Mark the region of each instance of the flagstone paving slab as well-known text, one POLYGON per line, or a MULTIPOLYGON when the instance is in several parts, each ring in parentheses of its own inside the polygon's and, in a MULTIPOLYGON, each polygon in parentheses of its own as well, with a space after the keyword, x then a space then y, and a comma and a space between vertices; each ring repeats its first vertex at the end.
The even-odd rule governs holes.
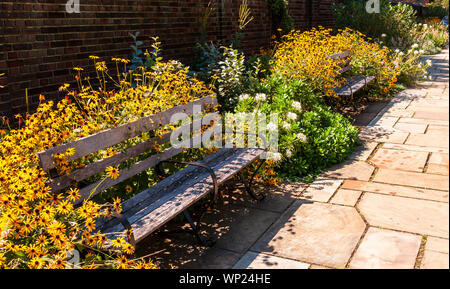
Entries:
POLYGON ((319 178, 311 184, 301 195, 301 198, 312 201, 324 202, 328 202, 333 195, 342 183, 342 180, 325 178, 319 178))
POLYGON ((448 153, 448 148, 443 148, 432 146, 423 146, 411 145, 399 144, 395 144, 385 143, 384 145, 383 143, 383 148, 388 149, 406 150, 411 151, 419 151, 443 153, 448 153))
POLYGON ((440 165, 449 166, 449 154, 441 153, 432 153, 430 157, 429 162, 431 164, 435 164, 440 165))
POLYGON ((390 229, 445 238, 449 237, 449 205, 446 203, 385 195, 370 193, 364 193, 357 207, 369 224, 373 226, 377 226, 390 229))
POLYGON ((329 178, 342 179, 346 179, 369 180, 371 177, 375 168, 371 165, 365 162, 359 161, 354 161, 350 160, 337 165, 333 166, 321 174, 321 176, 329 178))
POLYGON ((350 160, 365 161, 367 160, 378 145, 378 143, 376 142, 364 142, 363 144, 357 147, 356 148, 349 158, 350 160))
POLYGON ((449 126, 435 125, 431 125, 433 124, 429 125, 427 130, 426 133, 427 134, 433 134, 444 135, 448 136, 449 134, 449 126))
POLYGON ((358 200, 362 193, 361 191, 357 191, 344 189, 339 189, 337 193, 333 197, 330 202, 334 204, 336 204, 348 206, 355 206, 358 200))
POLYGON ((448 114, 437 111, 418 111, 414 114, 414 118, 426 119, 437 120, 443 120, 448 121, 449 119, 449 118, 448 114))
POLYGON ((449 166, 434 164, 429 164, 427 169, 426 173, 442 175, 448 176, 449 174, 449 166))
POLYGON ((448 135, 436 134, 411 134, 406 141, 405 144, 424 146, 432 145, 433 146, 445 148, 449 149, 449 137, 448 135))
POLYGON ((392 128, 388 128, 376 126, 367 127, 360 132, 359 136, 362 141, 374 141, 382 143, 394 143, 403 144, 408 137, 410 133, 400 131, 392 128))
POLYGON ((427 152, 414 152, 410 151, 392 150, 383 148, 377 151, 377 152, 371 160, 377 167, 382 168, 411 171, 419 172, 423 172, 426 163, 429 155, 427 152))
POLYGON ((421 264, 421 269, 449 269, 449 254, 438 252, 433 251, 425 250, 423 258, 421 264))
POLYGON ((438 238, 432 237, 428 237, 426 242, 425 249, 428 250, 444 253, 449 254, 449 240, 447 239, 438 238))
POLYGON ((240 254, 214 247, 206 251, 206 253, 194 261, 187 264, 182 269, 230 269, 238 262, 240 258, 240 254))
POLYGON ((378 116, 372 120, 372 122, 367 126, 370 127, 376 127, 376 126, 380 127, 384 127, 391 128, 396 124, 399 119, 399 117, 390 116, 386 116, 382 115, 384 116, 378 116))
POLYGON ((425 133, 426 129, 427 129, 428 125, 424 124, 417 124, 407 123, 401 122, 403 123, 398 123, 393 127, 401 131, 412 133, 425 133))
POLYGON ((310 264, 284 258, 282 258, 265 254, 253 252, 249 251, 233 266, 233 269, 308 269, 310 266, 310 264))
POLYGON ((341 189, 357 190, 394 196, 406 197, 420 199, 431 200, 443 202, 449 202, 449 192, 443 191, 433 190, 402 186, 387 184, 372 182, 368 182, 353 180, 345 180, 342 185, 341 189))
POLYGON ((206 214, 203 219, 201 228, 207 232, 207 235, 218 237, 215 247, 227 250, 241 254, 245 253, 262 234, 279 218, 280 214, 264 210, 239 206, 233 204, 218 205, 218 210, 206 214))
POLYGON ((415 118, 405 118, 405 117, 399 119, 398 124, 406 123, 417 124, 433 125, 448 126, 449 122, 448 121, 436 120, 425 119, 415 118))
POLYGON ((380 229, 371 227, 367 232, 351 261, 348 268, 361 269, 414 269, 416 259, 421 243, 422 236, 412 234, 380 229))
POLYGON ((257 242, 251 250, 309 263, 317 264, 335 268, 344 268, 363 233, 366 226, 355 208, 319 203, 314 203, 310 204, 297 201, 293 205, 257 242))
POLYGON ((431 189, 449 191, 449 177, 447 176, 428 174, 388 169, 379 169, 375 176, 373 180, 377 182, 409 186, 431 189))

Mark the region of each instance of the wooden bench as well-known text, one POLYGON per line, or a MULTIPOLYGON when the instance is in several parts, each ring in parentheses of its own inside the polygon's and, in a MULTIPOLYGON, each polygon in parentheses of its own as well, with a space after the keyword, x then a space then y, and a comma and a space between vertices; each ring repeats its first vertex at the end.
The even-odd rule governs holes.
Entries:
MULTIPOLYGON (((212 194, 208 207, 212 207, 218 196, 219 186, 237 174, 244 184, 247 191, 254 199, 260 200, 265 196, 255 194, 252 188, 252 182, 257 170, 250 177, 248 182, 241 171, 259 158, 266 149, 257 147, 251 148, 221 148, 215 153, 206 156, 202 161, 192 162, 181 162, 172 159, 183 152, 184 148, 170 145, 168 148, 121 170, 118 179, 109 178, 103 181, 98 181, 79 189, 81 198, 74 203, 78 205, 85 200, 137 174, 152 168, 165 177, 155 185, 139 193, 122 203, 123 214, 110 219, 103 218, 97 222, 97 228, 103 233, 111 235, 110 239, 119 236, 126 236, 125 231, 132 229, 132 234, 128 234, 129 240, 134 246, 150 234, 181 213, 185 216, 198 240, 205 245, 213 244, 212 238, 206 239, 199 232, 200 219, 204 212, 195 223, 187 210, 192 205, 207 195, 212 194), (167 177, 163 167, 164 162, 180 163, 188 166, 167 177)), ((70 148, 75 148, 75 153, 66 160, 74 161, 98 151, 103 150, 146 132, 153 132, 157 129, 168 125, 173 114, 182 112, 190 116, 194 116, 194 106, 201 106, 201 113, 209 112, 218 105, 215 97, 206 97, 186 104, 178 106, 157 114, 147 117, 76 140, 38 153, 39 164, 52 178, 47 182, 55 194, 68 188, 75 182, 79 182, 103 172, 110 166, 116 166, 148 151, 156 145, 170 144, 171 131, 130 147, 124 151, 109 157, 104 158, 72 172, 68 175, 55 175, 56 162, 53 156, 59 153, 64 153, 70 148)), ((190 137, 189 142, 194 142, 205 134, 201 133, 190 137)), ((192 128, 194 122, 200 120, 196 120, 187 125, 192 128)))
MULTIPOLYGON (((376 77, 374 76, 350 75, 344 82, 340 87, 334 88, 334 92, 339 96, 349 97, 354 107, 354 94, 363 88, 376 79, 376 77)), ((328 58, 339 62, 341 67, 339 74, 343 75, 348 72, 350 73, 352 68, 351 63, 351 56, 349 50, 346 50, 341 53, 338 53, 328 56, 328 58)))

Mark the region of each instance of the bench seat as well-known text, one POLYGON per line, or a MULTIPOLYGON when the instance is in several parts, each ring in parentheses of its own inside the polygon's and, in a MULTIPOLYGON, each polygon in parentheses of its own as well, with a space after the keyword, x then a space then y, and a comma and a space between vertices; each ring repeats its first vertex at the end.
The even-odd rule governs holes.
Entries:
MULTIPOLYGON (((123 211, 122 216, 126 218, 133 229, 135 241, 137 243, 156 230, 213 190, 213 182, 210 173, 204 168, 193 166, 187 166, 187 167, 162 180, 150 188, 123 202, 122 207, 123 211)), ((238 173, 247 166, 256 160, 264 151, 264 149, 254 148, 222 148, 214 154, 209 155, 200 162, 207 165, 215 172, 219 185, 223 183, 238 173)), ((109 238, 115 238, 119 236, 124 236, 124 227, 117 219, 113 218, 108 220, 104 219, 100 221, 97 226, 102 233, 108 234, 109 238)))
POLYGON ((348 78, 342 86, 334 89, 334 91, 337 95, 342 96, 351 96, 371 82, 375 80, 377 78, 374 76, 367 76, 369 77, 361 76, 353 76, 348 78))

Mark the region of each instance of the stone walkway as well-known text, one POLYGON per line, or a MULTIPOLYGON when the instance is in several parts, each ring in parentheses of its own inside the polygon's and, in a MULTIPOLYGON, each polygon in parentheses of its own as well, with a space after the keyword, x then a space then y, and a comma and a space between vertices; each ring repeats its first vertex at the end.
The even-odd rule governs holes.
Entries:
POLYGON ((205 220, 205 232, 220 236, 214 248, 204 248, 193 245, 192 236, 178 233, 176 237, 160 235, 146 242, 142 249, 148 252, 162 250, 153 258, 161 263, 161 267, 190 268, 376 268, 449 268, 449 91, 448 48, 440 54, 429 58, 433 61, 432 80, 422 82, 414 88, 401 92, 378 113, 368 112, 374 118, 360 131, 360 138, 365 142, 351 157, 349 161, 329 169, 310 185, 298 183, 284 183, 269 191, 267 199, 260 203, 254 203, 239 189, 224 197, 224 203, 205 220))

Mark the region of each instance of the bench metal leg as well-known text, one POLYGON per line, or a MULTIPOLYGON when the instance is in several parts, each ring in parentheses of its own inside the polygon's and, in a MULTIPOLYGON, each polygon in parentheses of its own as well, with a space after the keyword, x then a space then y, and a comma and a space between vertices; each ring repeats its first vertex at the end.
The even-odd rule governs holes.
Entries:
POLYGON ((212 237, 208 239, 206 239, 200 234, 199 229, 200 220, 197 221, 197 224, 195 224, 190 214, 186 209, 183 213, 184 216, 188 222, 194 234, 198 240, 202 245, 211 247, 212 246, 215 244, 215 239, 212 237))
MULTIPOLYGON (((257 195, 254 191, 252 187, 252 183, 253 179, 256 174, 255 172, 249 182, 248 183, 244 175, 241 170, 241 172, 239 172, 239 176, 241 181, 244 185, 248 194, 254 199, 258 201, 264 200, 265 196, 264 194, 257 195)), ((261 166, 261 164, 256 171, 257 172, 261 166)))

